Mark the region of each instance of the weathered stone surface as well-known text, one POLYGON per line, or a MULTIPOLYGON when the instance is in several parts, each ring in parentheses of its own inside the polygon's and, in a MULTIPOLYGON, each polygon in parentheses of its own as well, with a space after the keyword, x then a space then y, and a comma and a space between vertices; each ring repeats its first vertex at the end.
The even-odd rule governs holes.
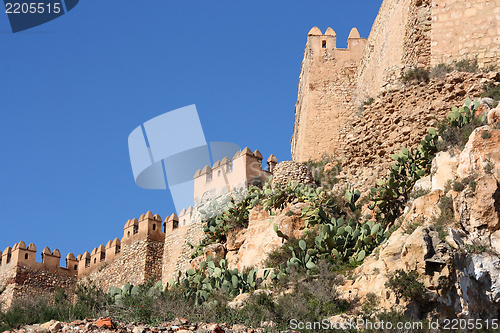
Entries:
POLYGON ((500 108, 498 107, 495 108, 490 110, 487 117, 488 124, 491 125, 495 123, 499 123, 500 121, 500 108))
POLYGON ((477 185, 474 192, 468 189, 464 190, 460 194, 455 200, 455 205, 457 208, 457 216, 466 230, 472 233, 485 228, 492 231, 500 229, 500 190, 498 182, 493 175, 486 174, 476 180, 477 185))
POLYGON ((456 170, 458 166, 457 155, 453 155, 449 152, 439 152, 433 160, 432 162, 431 171, 432 184, 431 189, 432 191, 437 190, 444 190, 447 183, 455 178, 456 174, 456 170))
POLYGON ((500 178, 499 168, 500 166, 500 129, 494 129, 489 126, 482 126, 473 131, 464 149, 460 154, 458 159, 459 165, 457 171, 457 173, 460 178, 464 178, 474 173, 483 173, 486 165, 490 162, 494 168, 492 172, 499 180, 500 178), (485 137, 482 133, 487 132, 489 133, 489 137, 485 137))
POLYGON ((269 253, 282 245, 284 240, 278 237, 273 227, 275 222, 280 230, 288 237, 299 237, 304 227, 304 221, 300 218, 301 210, 305 204, 299 203, 286 208, 276 216, 271 216, 260 206, 254 208, 250 213, 248 228, 239 232, 244 240, 238 251, 229 251, 230 258, 228 262, 229 267, 235 267, 231 265, 235 265, 239 269, 255 267, 263 268, 263 263, 269 253), (291 211, 291 213, 286 212, 291 211))
POLYGON ((273 172, 273 177, 271 183, 274 187, 275 184, 282 184, 280 185, 285 186, 289 183, 297 182, 300 184, 314 184, 313 176, 306 166, 300 163, 289 161, 284 161, 277 164, 273 172))

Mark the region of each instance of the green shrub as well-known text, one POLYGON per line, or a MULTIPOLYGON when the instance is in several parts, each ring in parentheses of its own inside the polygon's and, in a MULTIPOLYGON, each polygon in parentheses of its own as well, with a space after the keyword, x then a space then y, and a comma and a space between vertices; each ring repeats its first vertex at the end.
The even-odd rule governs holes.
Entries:
POLYGON ((44 295, 38 295, 14 300, 11 306, 6 311, 0 312, 0 328, 9 330, 21 327, 21 326, 47 322, 53 319, 60 321, 71 321, 76 319, 95 318, 103 315, 107 307, 110 303, 110 299, 103 291, 92 284, 78 284, 73 291, 76 300, 72 301, 70 296, 66 291, 61 288, 57 287, 53 293, 48 293, 44 295))
POLYGON ((494 81, 489 83, 489 84, 483 86, 483 92, 481 96, 482 97, 488 97, 493 99, 494 101, 493 107, 497 106, 500 100, 500 85, 495 85, 494 81))
POLYGON ((438 124, 438 132, 443 141, 439 141, 437 147, 439 151, 445 151, 454 148, 463 149, 473 131, 477 128, 486 124, 486 118, 484 114, 480 116, 476 116, 475 112, 479 105, 478 101, 473 102, 469 99, 467 99, 464 106, 460 108, 453 107, 451 112, 448 114, 447 119, 438 124))
POLYGON ((425 189, 421 188, 417 190, 413 190, 410 194, 409 198, 414 200, 418 198, 428 194, 430 193, 430 189, 425 189))
POLYGON ((469 176, 460 180, 456 180, 451 183, 451 189, 452 189, 457 192, 461 192, 467 187, 468 187, 473 191, 471 192, 475 192, 475 191, 477 184, 475 180, 477 177, 476 173, 469 176))
POLYGON ((466 58, 463 59, 454 63, 454 66, 457 71, 473 73, 478 73, 479 69, 477 58, 472 59, 466 58))
POLYGON ((287 263, 288 259, 292 257, 292 251, 298 252, 300 251, 299 242, 301 240, 305 240, 307 248, 312 248, 315 243, 315 238, 317 234, 317 230, 313 229, 308 231, 304 233, 303 237, 299 239, 293 237, 289 238, 287 242, 278 248, 269 253, 268 257, 265 261, 265 267, 277 268, 281 265, 287 263))
POLYGON ((402 74, 401 79, 405 84, 415 82, 428 82, 429 78, 430 72, 424 69, 420 68, 413 68, 415 69, 410 69, 406 71, 406 72, 402 74))
POLYGON ((452 185, 452 189, 457 192, 460 192, 464 190, 465 189, 465 185, 462 182, 458 181, 454 181, 452 185))
POLYGON ((366 294, 365 302, 362 306, 362 311, 365 313, 369 314, 374 313, 378 306, 379 302, 379 297, 374 293, 371 292, 366 294))
POLYGON ((465 248, 468 252, 478 254, 480 254, 487 251, 487 249, 486 247, 481 245, 477 245, 465 244, 465 248))
POLYGON ((368 99, 363 102, 363 105, 367 105, 368 106, 372 104, 375 100, 373 97, 369 97, 368 99))
POLYGON ((334 185, 338 183, 338 179, 337 177, 340 173, 342 169, 340 161, 331 156, 325 154, 319 161, 315 161, 311 160, 303 163, 310 171, 317 186, 322 187, 328 189, 332 189, 334 185), (330 171, 326 172, 324 167, 328 164, 334 164, 330 171))
POLYGON ((485 161, 486 162, 483 168, 483 171, 487 174, 492 174, 495 167, 494 163, 488 158, 486 158, 485 161))
POLYGON ((386 180, 378 180, 378 187, 372 187, 370 199, 373 203, 368 207, 374 211, 377 221, 381 223, 385 227, 393 224, 396 219, 400 216, 408 199, 415 182, 430 172, 431 163, 437 151, 436 145, 438 137, 435 128, 429 128, 429 134, 424 137, 416 150, 404 148, 399 152, 390 157, 397 162, 391 166, 389 175, 386 180))
POLYGON ((390 276, 386 286, 394 291, 397 297, 408 301, 421 299, 425 290, 423 283, 418 281, 419 276, 417 271, 413 270, 407 273, 403 270, 396 270, 393 275, 390 276))

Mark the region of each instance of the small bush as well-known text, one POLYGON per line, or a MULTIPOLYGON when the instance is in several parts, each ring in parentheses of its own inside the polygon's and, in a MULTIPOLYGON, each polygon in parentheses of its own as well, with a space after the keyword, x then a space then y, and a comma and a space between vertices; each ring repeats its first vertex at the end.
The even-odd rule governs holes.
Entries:
POLYGON ((438 65, 431 68, 429 75, 430 78, 434 78, 443 79, 446 77, 446 73, 447 74, 454 70, 452 66, 442 63, 438 65))
POLYGON ((481 132, 481 138, 486 140, 487 139, 491 138, 491 133, 489 131, 485 130, 481 132))
POLYGON ((342 169, 340 161, 335 159, 333 156, 329 156, 325 154, 319 161, 315 161, 311 160, 303 163, 310 171, 317 186, 320 186, 327 189, 332 189, 334 185, 338 183, 337 177, 340 173, 342 169), (334 164, 330 171, 325 171, 325 166, 328 164, 334 164))
POLYGON ((366 294, 366 300, 362 307, 362 311, 368 314, 374 313, 377 308, 379 303, 379 297, 374 293, 371 292, 366 294))
POLYGON ((487 248, 484 246, 480 245, 476 245, 466 244, 465 247, 466 250, 471 253, 479 254, 487 251, 487 248))
POLYGON ((425 189, 421 188, 417 190, 413 190, 410 194, 410 199, 412 199, 414 200, 418 198, 428 194, 430 193, 430 189, 425 189))
POLYGON ((463 72, 476 73, 480 70, 479 69, 478 63, 476 58, 472 59, 465 58, 457 62, 455 62, 454 66, 456 70, 463 72))
POLYGON ((452 187, 453 191, 460 192, 461 192, 465 189, 465 185, 461 182, 457 180, 453 182, 452 187))
POLYGON ((396 270, 394 274, 390 276, 386 286, 392 289, 395 293, 398 298, 402 298, 408 301, 421 299, 425 290, 424 285, 418 281, 419 276, 417 271, 414 270, 407 273, 403 270, 396 270))
POLYGON ((417 83, 422 82, 428 82, 429 78, 430 72, 424 69, 420 68, 415 68, 409 70, 402 74, 401 80, 406 84, 408 83, 417 82, 417 83))
POLYGON ((287 262, 288 259, 292 257, 292 251, 290 247, 297 253, 301 252, 299 245, 300 240, 305 240, 307 249, 314 248, 315 244, 316 230, 310 230, 304 234, 302 238, 298 239, 292 237, 285 243, 280 247, 270 253, 269 254, 265 262, 265 267, 277 268, 282 264, 287 262))
MULTIPOLYGON (((483 171, 487 174, 492 174, 494 169, 495 169, 494 163, 488 158, 485 159, 486 163, 483 168, 483 171)), ((1 295, 1 291, 0 293, 1 295)))
POLYGON ((469 123, 465 124, 461 129, 451 125, 447 120, 437 123, 438 131, 442 139, 443 140, 439 141, 437 147, 439 151, 447 151, 451 149, 455 148, 462 151, 468 141, 470 136, 475 129, 486 124, 477 117, 474 117, 469 123))
POLYGON ((453 200, 450 197, 444 196, 439 199, 438 206, 440 209, 440 215, 436 218, 434 218, 432 222, 431 229, 438 232, 438 236, 440 240, 445 241, 447 233, 446 226, 455 223, 454 216, 453 200))
POLYGON ((373 97, 369 97, 368 99, 363 102, 363 105, 367 105, 367 106, 371 105, 374 101, 375 99, 373 97))
POLYGON ((484 85, 483 88, 483 92, 481 96, 482 97, 488 97, 493 99, 494 100, 493 107, 497 107, 500 100, 500 85, 495 85, 495 83, 491 81, 488 85, 484 85))

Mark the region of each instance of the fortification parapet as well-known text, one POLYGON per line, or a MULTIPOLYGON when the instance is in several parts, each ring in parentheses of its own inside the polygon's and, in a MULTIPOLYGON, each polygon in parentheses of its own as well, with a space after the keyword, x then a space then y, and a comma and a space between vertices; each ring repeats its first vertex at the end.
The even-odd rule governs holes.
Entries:
POLYGON ((356 109, 354 98, 357 85, 357 68, 367 43, 367 39, 361 37, 356 27, 352 29, 347 40, 347 48, 337 48, 336 32, 329 27, 323 35, 316 26, 308 33, 299 80, 297 102, 295 108, 295 118, 294 133, 291 140, 292 160, 302 162, 311 159, 320 159, 323 154, 331 155, 344 149, 340 143, 341 134, 340 129, 342 124, 348 121, 356 109))
POLYGON ((245 188, 251 185, 260 185, 266 182, 272 174, 272 169, 277 161, 273 154, 268 161, 268 170, 263 170, 262 165, 263 157, 259 150, 252 151, 247 147, 240 152, 236 152, 232 160, 225 156, 221 161, 216 161, 212 167, 207 165, 202 169, 197 171, 194 176, 194 195, 195 211, 204 204, 212 200, 220 197, 236 189, 245 188))
POLYGON ((163 242, 166 235, 161 231, 161 227, 162 221, 161 217, 157 214, 153 216, 152 212, 148 211, 146 214, 142 214, 138 221, 136 218, 127 221, 124 227, 124 235, 121 241, 122 246, 129 245, 136 241, 147 239, 163 242))
POLYGON ((183 209, 179 214, 178 219, 179 217, 179 227, 183 227, 188 225, 195 221, 191 220, 193 219, 193 212, 194 210, 192 206, 190 206, 186 209, 183 209))
POLYGON ((87 250, 84 254, 80 254, 75 260, 76 263, 71 262, 74 268, 76 264, 79 276, 88 275, 106 265, 115 262, 122 254, 124 248, 131 245, 136 242, 147 241, 164 242, 165 234, 162 230, 162 218, 157 214, 153 215, 149 210, 146 214, 142 214, 139 219, 135 218, 126 222, 124 228, 123 238, 121 240, 117 238, 113 240, 109 240, 105 246, 101 244, 97 247, 93 249, 90 254, 87 250))
POLYGON ((60 261, 61 255, 58 249, 52 251, 46 246, 42 252, 42 262, 40 263, 35 261, 37 251, 36 247, 32 242, 28 247, 23 240, 11 247, 7 247, 3 252, 0 252, 0 271, 5 271, 17 267, 25 267, 35 271, 50 271, 65 276, 77 274, 77 270, 74 265, 68 265, 68 261, 66 261, 66 267, 60 267, 60 261))
POLYGON ((178 228, 179 226, 179 217, 174 213, 170 216, 169 216, 165 219, 164 226, 165 234, 170 234, 173 230, 178 228))
POLYGON ((120 255, 121 251, 121 243, 120 239, 116 238, 112 241, 110 239, 107 244, 105 250, 105 262, 112 262, 116 257, 120 255))

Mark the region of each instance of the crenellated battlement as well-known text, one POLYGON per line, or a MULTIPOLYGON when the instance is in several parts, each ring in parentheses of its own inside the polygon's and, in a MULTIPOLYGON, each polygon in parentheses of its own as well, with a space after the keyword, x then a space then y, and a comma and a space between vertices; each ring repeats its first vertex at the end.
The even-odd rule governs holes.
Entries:
POLYGON ((69 290, 79 279, 88 277, 102 287, 107 288, 112 285, 121 287, 126 282, 137 284, 143 283, 149 279, 161 279, 164 267, 170 265, 172 272, 181 269, 180 259, 190 255, 191 249, 187 243, 198 243, 203 235, 201 228, 193 223, 201 222, 198 210, 201 205, 212 198, 216 198, 231 191, 252 185, 261 184, 267 181, 277 163, 276 157, 271 154, 267 160, 267 171, 262 168, 262 154, 256 149, 253 153, 248 147, 230 158, 226 157, 196 172, 194 179, 195 201, 198 205, 188 207, 182 210, 178 215, 174 213, 162 220, 160 216, 149 211, 139 217, 127 220, 124 225, 122 238, 116 238, 76 256, 71 252, 65 257, 66 267, 60 267, 61 252, 56 248, 53 252, 46 246, 41 253, 42 263, 35 262, 37 249, 33 243, 28 246, 22 241, 0 252, 0 288, 7 286, 10 291, 0 296, 0 303, 9 304, 14 299, 35 293, 39 294, 55 290, 56 286, 62 285, 69 290), (165 238, 170 235, 170 244, 174 238, 177 247, 174 252, 166 251, 165 238), (164 258, 165 250, 168 255, 164 258))
POLYGON ((31 269, 34 271, 47 271, 60 274, 66 276, 73 275, 77 275, 77 267, 75 267, 76 260, 74 258, 74 254, 69 253, 66 259, 66 267, 60 267, 61 252, 57 249, 51 251, 49 247, 45 247, 41 253, 42 258, 42 262, 36 262, 37 247, 31 242, 27 247, 23 240, 11 247, 7 247, 3 252, 0 252, 0 272, 9 270, 18 267, 26 267, 31 269))
POLYGON ((310 60, 322 62, 331 61, 335 61, 342 65, 347 65, 346 62, 359 61, 366 44, 367 39, 361 37, 357 29, 353 27, 347 39, 347 49, 341 48, 337 48, 337 36, 334 30, 330 27, 327 28, 324 35, 318 27, 314 27, 308 32, 305 56, 307 56, 310 60))
POLYGON ((230 192, 236 189, 245 188, 251 185, 260 185, 266 182, 271 175, 274 167, 277 163, 277 159, 274 155, 270 155, 267 161, 268 168, 264 171, 262 163, 263 157, 259 150, 252 151, 247 147, 240 151, 236 152, 232 160, 225 156, 221 161, 216 161, 212 167, 207 165, 202 169, 197 171, 194 176, 194 197, 195 207, 197 208, 213 199, 217 198, 230 192))
POLYGON ((124 230, 122 239, 115 238, 114 240, 109 240, 105 246, 102 244, 95 248, 90 253, 87 251, 77 257, 75 261, 77 266, 78 276, 82 276, 90 274, 104 265, 110 264, 120 257, 124 248, 136 242, 150 240, 148 241, 164 242, 166 232, 162 232, 162 218, 157 214, 153 215, 149 210, 146 214, 142 214, 139 219, 135 218, 126 222, 124 226, 124 230))

